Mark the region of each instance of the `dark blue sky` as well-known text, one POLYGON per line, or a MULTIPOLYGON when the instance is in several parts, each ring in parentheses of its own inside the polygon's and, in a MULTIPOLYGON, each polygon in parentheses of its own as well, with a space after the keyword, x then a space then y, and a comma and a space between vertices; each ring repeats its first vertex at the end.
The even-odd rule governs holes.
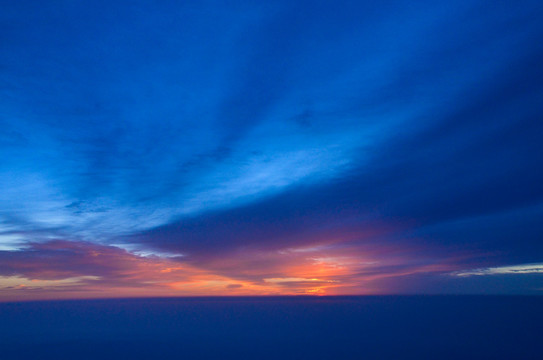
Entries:
POLYGON ((323 1, 143 2, 3 1, 0 19, 0 299, 156 295, 446 293, 538 293, 543 292, 543 66, 543 6, 540 1, 420 1, 323 1))

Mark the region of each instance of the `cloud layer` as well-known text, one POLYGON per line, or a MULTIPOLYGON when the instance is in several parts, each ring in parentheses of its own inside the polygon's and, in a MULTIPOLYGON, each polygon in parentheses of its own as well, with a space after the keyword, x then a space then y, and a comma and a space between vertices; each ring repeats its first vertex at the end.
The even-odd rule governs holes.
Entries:
MULTIPOLYGON (((36 5, 22 1, 7 5, 0 18, 4 38, 0 57, 0 283, 2 297, 20 296, 33 280, 43 282, 27 296, 65 297, 203 294, 471 292, 474 287, 448 274, 467 274, 474 269, 498 269, 509 264, 541 263, 542 252, 543 179, 542 160, 543 71, 540 65, 543 9, 537 1, 488 6, 485 2, 334 2, 330 1, 211 4, 190 1, 182 4, 114 4, 100 1, 78 6, 66 1, 36 5)), ((499 292, 530 293, 543 286, 538 277, 520 287, 507 281, 499 292)))

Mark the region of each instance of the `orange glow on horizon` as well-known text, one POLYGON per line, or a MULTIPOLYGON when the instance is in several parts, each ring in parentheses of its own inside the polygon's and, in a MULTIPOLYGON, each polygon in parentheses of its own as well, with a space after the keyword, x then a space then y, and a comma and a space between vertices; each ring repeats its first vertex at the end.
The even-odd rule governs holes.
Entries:
POLYGON ((218 257, 188 262, 183 258, 179 259, 155 256, 140 256, 116 247, 86 243, 52 242, 38 245, 49 251, 58 250, 63 256, 66 249, 75 253, 77 263, 74 270, 67 264, 60 262, 50 262, 23 264, 24 274, 11 276, 0 276, 0 301, 41 299, 82 298, 207 296, 308 295, 361 295, 391 292, 390 288, 381 286, 382 280, 398 278, 420 273, 437 273, 457 270, 454 266, 445 263, 435 264, 410 265, 410 258, 397 255, 384 257, 379 251, 361 253, 355 249, 332 248, 321 245, 296 249, 291 248, 275 251, 244 250, 218 257), (88 272, 81 272, 78 266, 85 263, 88 272))

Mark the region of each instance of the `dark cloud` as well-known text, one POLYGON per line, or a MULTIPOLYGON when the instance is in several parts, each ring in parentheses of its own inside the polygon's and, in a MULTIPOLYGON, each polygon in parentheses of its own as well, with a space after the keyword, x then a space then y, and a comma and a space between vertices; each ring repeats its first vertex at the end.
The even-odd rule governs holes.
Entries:
POLYGON ((229 284, 225 287, 228 289, 238 289, 244 286, 241 284, 229 284))
POLYGON ((130 254, 124 250, 119 248, 83 242, 72 242, 59 240, 42 243, 32 243, 17 251, 0 251, 0 276, 21 276, 29 279, 50 280, 58 280, 84 276, 93 276, 100 277, 108 281, 118 281, 123 279, 127 281, 133 281, 139 271, 139 262, 153 261, 130 254))

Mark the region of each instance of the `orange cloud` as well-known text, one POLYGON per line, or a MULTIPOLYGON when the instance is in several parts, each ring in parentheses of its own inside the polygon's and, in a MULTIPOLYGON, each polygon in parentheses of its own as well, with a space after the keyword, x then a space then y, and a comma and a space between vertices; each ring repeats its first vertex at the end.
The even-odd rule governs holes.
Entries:
POLYGON ((415 262, 409 253, 386 248, 354 246, 321 243, 312 247, 283 249, 275 251, 263 251, 256 249, 241 249, 214 257, 199 259, 180 257, 141 256, 117 247, 84 242, 51 241, 46 243, 35 243, 16 251, 0 251, 0 300, 17 300, 34 299, 169 296, 292 295, 372 294, 390 290, 378 286, 381 279, 415 274, 448 272, 456 269, 453 264, 442 263, 415 262))

